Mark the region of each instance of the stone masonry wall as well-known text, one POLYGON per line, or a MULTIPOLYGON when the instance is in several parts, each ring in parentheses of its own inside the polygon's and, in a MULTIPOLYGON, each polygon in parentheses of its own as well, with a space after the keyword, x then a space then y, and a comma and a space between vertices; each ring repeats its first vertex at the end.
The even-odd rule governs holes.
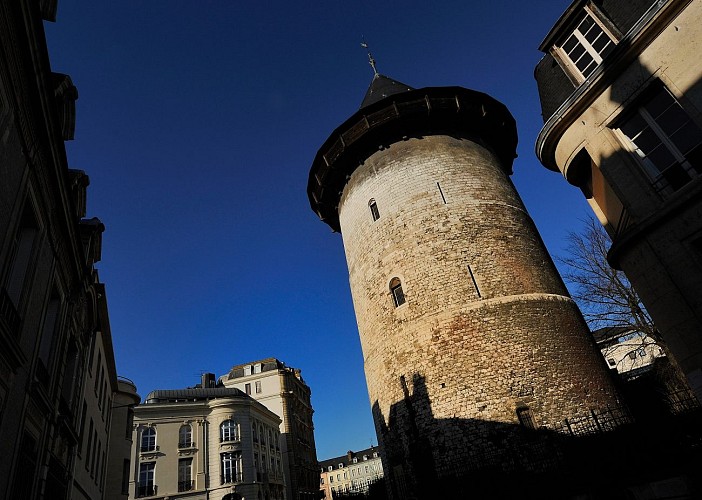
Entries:
MULTIPOLYGON (((491 152, 473 141, 445 136, 429 136, 396 143, 373 154, 355 171, 344 190, 340 205, 340 218, 369 391, 379 433, 393 424, 392 417, 409 397, 420 396, 424 402, 413 406, 410 419, 415 429, 402 429, 399 435, 417 434, 426 438, 438 476, 476 460, 478 437, 468 422, 486 422, 496 425, 518 425, 517 408, 529 406, 535 425, 550 427, 564 419, 587 415, 592 411, 620 407, 602 359, 589 338, 586 325, 566 290, 532 222, 512 184, 491 152), (390 281, 400 278, 407 303, 396 308, 390 292, 390 281), (377 203, 380 219, 373 221, 369 208, 371 198, 377 203)), ((386 469, 393 475, 397 453, 385 447, 386 469)))

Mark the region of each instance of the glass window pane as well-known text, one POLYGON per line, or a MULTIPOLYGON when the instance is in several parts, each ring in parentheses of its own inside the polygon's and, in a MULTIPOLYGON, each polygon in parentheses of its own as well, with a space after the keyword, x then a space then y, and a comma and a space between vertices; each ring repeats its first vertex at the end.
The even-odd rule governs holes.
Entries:
POLYGON ((580 44, 576 44, 573 48, 568 54, 569 58, 574 62, 577 62, 580 58, 585 52, 585 48, 580 44))
POLYGON ((568 54, 572 51, 575 46, 579 44, 575 36, 571 35, 568 39, 563 45, 562 47, 564 51, 568 54))
POLYGON ((688 118, 685 112, 679 106, 675 105, 670 107, 655 119, 657 123, 666 134, 669 137, 681 127, 688 122, 688 118))
POLYGON ((598 63, 588 55, 587 57, 590 58, 590 62, 586 67, 581 70, 581 72, 585 78, 589 77, 590 74, 595 70, 598 65, 598 63))
POLYGON ((664 89, 662 89, 645 104, 644 107, 651 115, 655 119, 668 108, 675 103, 673 97, 664 89))
POLYGON ((632 142, 640 149, 647 155, 661 144, 661 140, 650 128, 646 128, 636 136, 632 138, 632 142))
POLYGON ((702 143, 702 131, 691 122, 689 122, 669 137, 682 154, 685 156, 695 147, 702 143))
POLYGON ((676 163, 676 159, 669 150, 665 147, 661 145, 661 146, 647 154, 648 159, 654 164, 659 171, 663 171, 672 165, 676 163))
POLYGON ((585 33, 595 24, 593 20, 588 16, 590 15, 586 15, 579 25, 577 29, 582 33, 585 33))
POLYGON ((603 32, 601 28, 597 24, 593 23, 589 30, 584 35, 586 39, 586 40, 592 44, 599 36, 603 35, 603 32))

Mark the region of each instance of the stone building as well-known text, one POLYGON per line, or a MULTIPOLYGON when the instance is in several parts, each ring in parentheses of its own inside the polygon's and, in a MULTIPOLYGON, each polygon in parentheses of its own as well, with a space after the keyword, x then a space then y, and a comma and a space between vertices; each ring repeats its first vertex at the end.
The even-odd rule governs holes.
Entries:
POLYGON ((204 374, 201 387, 177 390, 159 390, 151 392, 144 403, 135 408, 133 437, 134 443, 129 492, 129 499, 153 497, 175 499, 182 498, 196 500, 284 500, 284 475, 278 429, 280 422, 278 416, 240 390, 233 388, 216 387, 213 374, 204 374))
POLYGON ((280 431, 280 447, 285 471, 286 487, 286 500, 311 500, 317 498, 319 481, 314 437, 313 410, 311 403, 311 390, 302 378, 300 369, 288 367, 282 362, 274 358, 266 359, 234 366, 228 373, 220 378, 220 382, 226 387, 237 388, 263 404, 281 418, 280 431))
POLYGON ((699 58, 702 35, 702 2, 684 0, 638 0, 627 2, 608 0, 574 1, 546 36, 539 49, 546 53, 535 70, 545 124, 537 140, 536 153, 545 167, 562 173, 568 182, 579 188, 613 240, 608 259, 613 266, 624 271, 645 305, 694 391, 702 399, 702 222, 702 69, 699 58))
POLYGON ((378 482, 384 475, 378 447, 372 447, 356 452, 348 451, 346 455, 329 459, 319 462, 320 474, 320 489, 323 493, 323 499, 331 500, 339 494, 367 493, 371 485, 378 482))
POLYGON ((122 377, 118 377, 116 390, 113 395, 113 399, 109 440, 109 455, 107 467, 105 474, 105 500, 127 500, 129 492, 129 483, 131 467, 131 452, 133 444, 132 438, 133 430, 134 408, 140 401, 140 397, 137 393, 135 384, 129 379, 122 377))
POLYGON ((550 433, 533 428, 562 429, 563 422, 592 419, 619 423, 620 405, 610 378, 576 305, 571 299, 510 179, 517 140, 515 121, 503 105, 485 94, 459 87, 412 88, 376 73, 359 110, 337 128, 318 151, 309 175, 308 194, 313 211, 333 230, 342 232, 369 393, 386 477, 394 499, 431 498, 438 494, 459 495, 467 483, 476 491, 482 482, 486 492, 506 486, 508 476, 524 474, 526 491, 539 473, 554 468, 560 454, 548 452, 550 433))
POLYGON ((55 20, 56 1, 19 0, 0 3, 0 450, 0 497, 18 500, 82 498, 101 499, 104 495, 104 469, 111 459, 122 464, 122 456, 110 457, 109 440, 112 396, 117 384, 104 288, 94 266, 100 261, 103 226, 97 218, 86 219, 86 190, 90 180, 84 171, 69 169, 64 142, 73 138, 77 92, 69 76, 53 72, 49 63, 43 22, 55 20), (93 380, 99 380, 98 392, 93 391, 93 380))

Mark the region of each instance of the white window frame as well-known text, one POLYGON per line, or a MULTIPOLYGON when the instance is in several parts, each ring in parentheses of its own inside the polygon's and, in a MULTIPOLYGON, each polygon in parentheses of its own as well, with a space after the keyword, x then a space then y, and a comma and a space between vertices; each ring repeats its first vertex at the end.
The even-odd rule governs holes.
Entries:
POLYGON ((241 452, 226 452, 221 454, 220 458, 222 475, 222 484, 240 482, 243 480, 242 471, 242 456, 241 452))
POLYGON ((583 9, 583 13, 579 16, 574 28, 569 33, 562 42, 554 46, 554 52, 558 59, 565 65, 570 76, 575 79, 575 83, 580 84, 584 82, 596 69, 603 61, 603 53, 606 58, 606 52, 612 49, 618 42, 617 37, 601 22, 599 17, 591 8, 586 5, 583 9), (573 61, 563 47, 573 36, 577 40, 578 44, 584 48, 586 53, 594 60, 595 65, 586 75, 577 67, 577 61, 573 61), (609 38, 609 41, 600 52, 586 39, 585 34, 578 29, 582 23, 586 18, 590 18, 601 31, 603 35, 609 38))
POLYGON ((227 419, 220 424, 220 441, 223 442, 240 441, 239 425, 232 419, 227 419))

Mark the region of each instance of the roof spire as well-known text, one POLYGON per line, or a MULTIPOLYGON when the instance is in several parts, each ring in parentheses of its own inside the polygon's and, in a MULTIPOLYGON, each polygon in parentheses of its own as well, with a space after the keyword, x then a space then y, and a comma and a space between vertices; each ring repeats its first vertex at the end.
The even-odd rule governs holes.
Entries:
POLYGON ((373 70, 374 74, 374 76, 378 76, 378 72, 376 66, 376 62, 371 53, 369 49, 369 46, 364 37, 362 36, 361 48, 362 47, 366 49, 367 49, 367 53, 370 65, 373 70))

